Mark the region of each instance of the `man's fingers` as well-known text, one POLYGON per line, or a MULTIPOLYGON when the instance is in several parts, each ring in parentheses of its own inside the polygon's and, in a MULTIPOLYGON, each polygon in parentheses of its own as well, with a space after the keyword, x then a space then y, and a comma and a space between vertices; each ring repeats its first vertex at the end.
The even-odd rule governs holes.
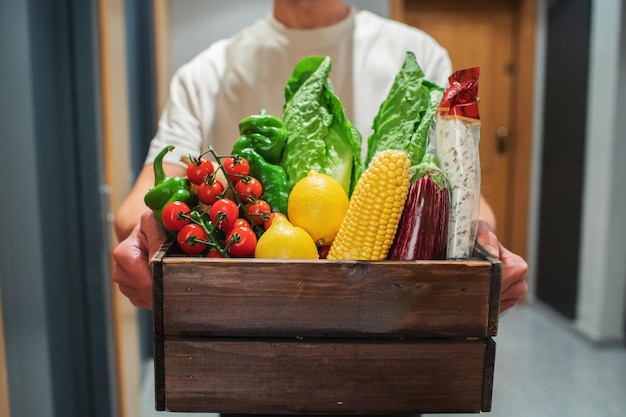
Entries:
POLYGON ((141 219, 141 230, 144 236, 149 253, 148 256, 148 261, 158 251, 167 238, 167 234, 160 224, 155 220, 152 211, 147 211, 142 214, 141 219))
POLYGON ((520 282, 526 282, 526 279, 528 271, 528 266, 525 260, 518 255, 510 251, 500 244, 499 246, 500 252, 500 259, 503 265, 503 276, 508 278, 506 282, 503 282, 503 291, 507 289, 507 288, 520 282))
POLYGON ((500 313, 504 312, 504 311, 509 309, 516 305, 519 299, 508 299, 506 300, 501 300, 500 307, 500 313))
POLYGON ((500 254, 500 259, 503 265, 501 297, 500 313, 514 306, 527 291, 528 285, 526 280, 528 269, 526 261, 518 255, 510 251, 503 246, 499 244, 500 254))
POLYGON ((496 258, 500 257, 499 247, 499 243, 497 237, 488 224, 484 221, 480 221, 478 225, 477 233, 476 238, 477 243, 493 256, 496 258))

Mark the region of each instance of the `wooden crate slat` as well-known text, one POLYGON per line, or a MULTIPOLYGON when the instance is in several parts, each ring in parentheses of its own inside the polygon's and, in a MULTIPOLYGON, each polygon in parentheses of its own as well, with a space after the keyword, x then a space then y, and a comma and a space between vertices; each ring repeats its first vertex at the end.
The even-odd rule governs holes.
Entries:
POLYGON ((481 412, 486 348, 484 340, 460 341, 405 341, 396 343, 343 341, 201 340, 165 340, 165 398, 164 409, 170 411, 211 411, 225 413, 326 414, 354 414, 448 412, 481 412))
POLYGON ((493 320, 493 303, 490 298, 492 281, 492 265, 485 261, 412 263, 408 262, 324 262, 320 261, 266 262, 227 260, 192 262, 166 260, 162 265, 165 278, 162 283, 163 314, 166 318, 164 332, 169 335, 290 336, 368 335, 433 336, 488 336, 496 332, 493 320))

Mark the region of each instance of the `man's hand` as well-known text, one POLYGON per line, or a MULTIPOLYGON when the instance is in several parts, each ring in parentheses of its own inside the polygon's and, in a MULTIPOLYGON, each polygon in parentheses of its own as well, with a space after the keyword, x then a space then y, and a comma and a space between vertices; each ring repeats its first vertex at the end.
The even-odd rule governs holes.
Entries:
POLYGON ((478 228, 476 241, 486 250, 501 261, 503 266, 500 307, 500 313, 514 306, 528 290, 528 286, 526 281, 528 269, 528 266, 524 259, 502 246, 486 221, 480 221, 478 228))
POLYGON ((126 239, 121 242, 113 251, 113 258, 115 262, 111 278, 118 284, 120 291, 136 306, 152 310, 152 281, 150 260, 167 238, 167 234, 155 220, 151 211, 147 211, 142 214, 140 222, 126 239))

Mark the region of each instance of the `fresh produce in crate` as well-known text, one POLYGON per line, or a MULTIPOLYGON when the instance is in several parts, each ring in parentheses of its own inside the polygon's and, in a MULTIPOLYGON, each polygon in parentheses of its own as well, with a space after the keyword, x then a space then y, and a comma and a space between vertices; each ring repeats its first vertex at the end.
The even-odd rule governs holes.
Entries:
POLYGON ((396 76, 393 84, 385 100, 381 105, 378 113, 375 117, 373 123, 373 133, 368 139, 368 151, 366 161, 366 166, 368 165, 376 153, 388 149, 394 149, 404 151, 407 155, 411 164, 411 178, 412 182, 417 179, 416 172, 417 167, 422 161, 428 145, 428 134, 434 116, 443 93, 443 89, 435 84, 425 79, 425 74, 417 62, 414 54, 408 51, 402 67, 396 76))
POLYGON ((272 164, 276 164, 280 162, 281 157, 284 145, 289 133, 282 120, 274 115, 270 115, 266 110, 262 110, 259 114, 252 115, 239 121, 239 129, 240 135, 247 138, 258 153, 268 162, 272 164))
POLYGON ((333 64, 329 57, 310 56, 303 59, 296 65, 285 89, 285 103, 283 113, 283 121, 289 132, 283 151, 280 164, 286 171, 290 189, 311 170, 331 176, 341 184, 347 195, 351 196, 352 191, 361 172, 361 135, 346 117, 343 105, 334 92, 329 76, 333 64))
POLYGON ((474 67, 455 72, 449 77, 450 86, 445 92, 434 119, 431 131, 431 139, 442 168, 450 184, 450 196, 451 200, 447 256, 449 258, 466 258, 472 255, 478 224, 481 179, 479 154, 480 122, 478 103, 478 89, 479 67, 474 67))
POLYGON ((449 193, 447 179, 439 167, 435 156, 431 153, 427 152, 422 163, 418 165, 417 170, 419 178, 411 184, 396 236, 390 251, 389 260, 412 260, 445 259, 446 255, 449 217, 449 193))
POLYGON ((336 237, 327 255, 327 259, 371 260, 381 260, 386 259, 400 220, 409 187, 409 173, 410 163, 405 152, 389 149, 375 155, 370 164, 360 177, 350 200, 347 212, 342 222, 336 237))
POLYGON ((188 166, 187 177, 168 178, 164 176, 162 161, 165 154, 173 150, 174 146, 166 146, 154 160, 155 186, 144 195, 145 202, 154 212, 155 217, 168 233, 175 238, 180 250, 189 255, 202 255, 210 257, 253 257, 259 236, 263 234, 271 216, 271 206, 264 200, 265 188, 258 179, 250 175, 251 169, 249 162, 239 155, 218 155, 210 148, 200 156, 184 158, 188 166), (203 157, 210 153, 216 161, 217 168, 208 160, 203 157), (218 180, 218 173, 223 174, 223 181, 218 180))
POLYGON ((442 222, 447 224, 447 191, 443 182, 445 178, 438 185, 433 182, 434 176, 440 173, 427 152, 430 127, 443 93, 443 89, 425 79, 425 75, 412 52, 407 52, 403 66, 395 77, 394 82, 373 123, 373 133, 368 139, 368 162, 380 151, 387 149, 395 149, 405 152, 411 163, 410 171, 411 185, 402 214, 402 219, 389 254, 390 259, 437 259, 441 257, 441 242, 446 243, 445 231, 440 230, 442 222))
POLYGON ((240 156, 248 161, 250 168, 250 175, 258 180, 264 187, 263 199, 271 206, 272 210, 287 214, 287 203, 290 189, 288 185, 287 175, 283 167, 279 164, 288 132, 281 119, 262 110, 259 114, 252 115, 240 121, 239 126, 240 135, 235 142, 231 154, 240 156))
POLYGON ((310 171, 307 175, 296 183, 290 194, 288 202, 288 217, 291 223, 302 228, 309 233, 318 247, 327 246, 333 242, 346 213, 349 203, 348 196, 338 181, 328 175, 310 171))
POLYGON ((157 222, 163 225, 162 212, 168 203, 176 201, 184 202, 189 205, 194 205, 197 201, 196 197, 191 191, 191 185, 189 179, 182 177, 178 177, 168 178, 165 174, 162 163, 165 155, 174 149, 174 146, 165 146, 155 158, 153 163, 154 175, 154 187, 149 190, 144 196, 144 202, 152 211, 157 222))
POLYGON ((272 219, 272 223, 258 241, 254 254, 256 258, 308 259, 318 259, 319 257, 317 248, 313 239, 305 230, 290 223, 285 216, 277 216, 272 219))

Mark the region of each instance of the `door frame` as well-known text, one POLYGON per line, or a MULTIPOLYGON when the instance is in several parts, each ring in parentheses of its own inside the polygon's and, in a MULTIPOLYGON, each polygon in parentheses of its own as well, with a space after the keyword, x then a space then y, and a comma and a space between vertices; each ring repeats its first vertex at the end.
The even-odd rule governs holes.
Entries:
MULTIPOLYGON (((529 232, 531 171, 534 131, 534 123, 535 105, 534 88, 527 87, 535 85, 536 42, 538 19, 538 0, 519 0, 517 3, 515 36, 517 43, 514 53, 517 62, 516 73, 512 91, 512 106, 515 110, 511 122, 511 142, 514 146, 511 173, 512 178, 511 187, 511 208, 507 226, 510 234, 509 249, 526 259, 529 252, 529 232)), ((404 3, 409 0, 391 0, 391 17, 402 22, 406 21, 404 3)))

